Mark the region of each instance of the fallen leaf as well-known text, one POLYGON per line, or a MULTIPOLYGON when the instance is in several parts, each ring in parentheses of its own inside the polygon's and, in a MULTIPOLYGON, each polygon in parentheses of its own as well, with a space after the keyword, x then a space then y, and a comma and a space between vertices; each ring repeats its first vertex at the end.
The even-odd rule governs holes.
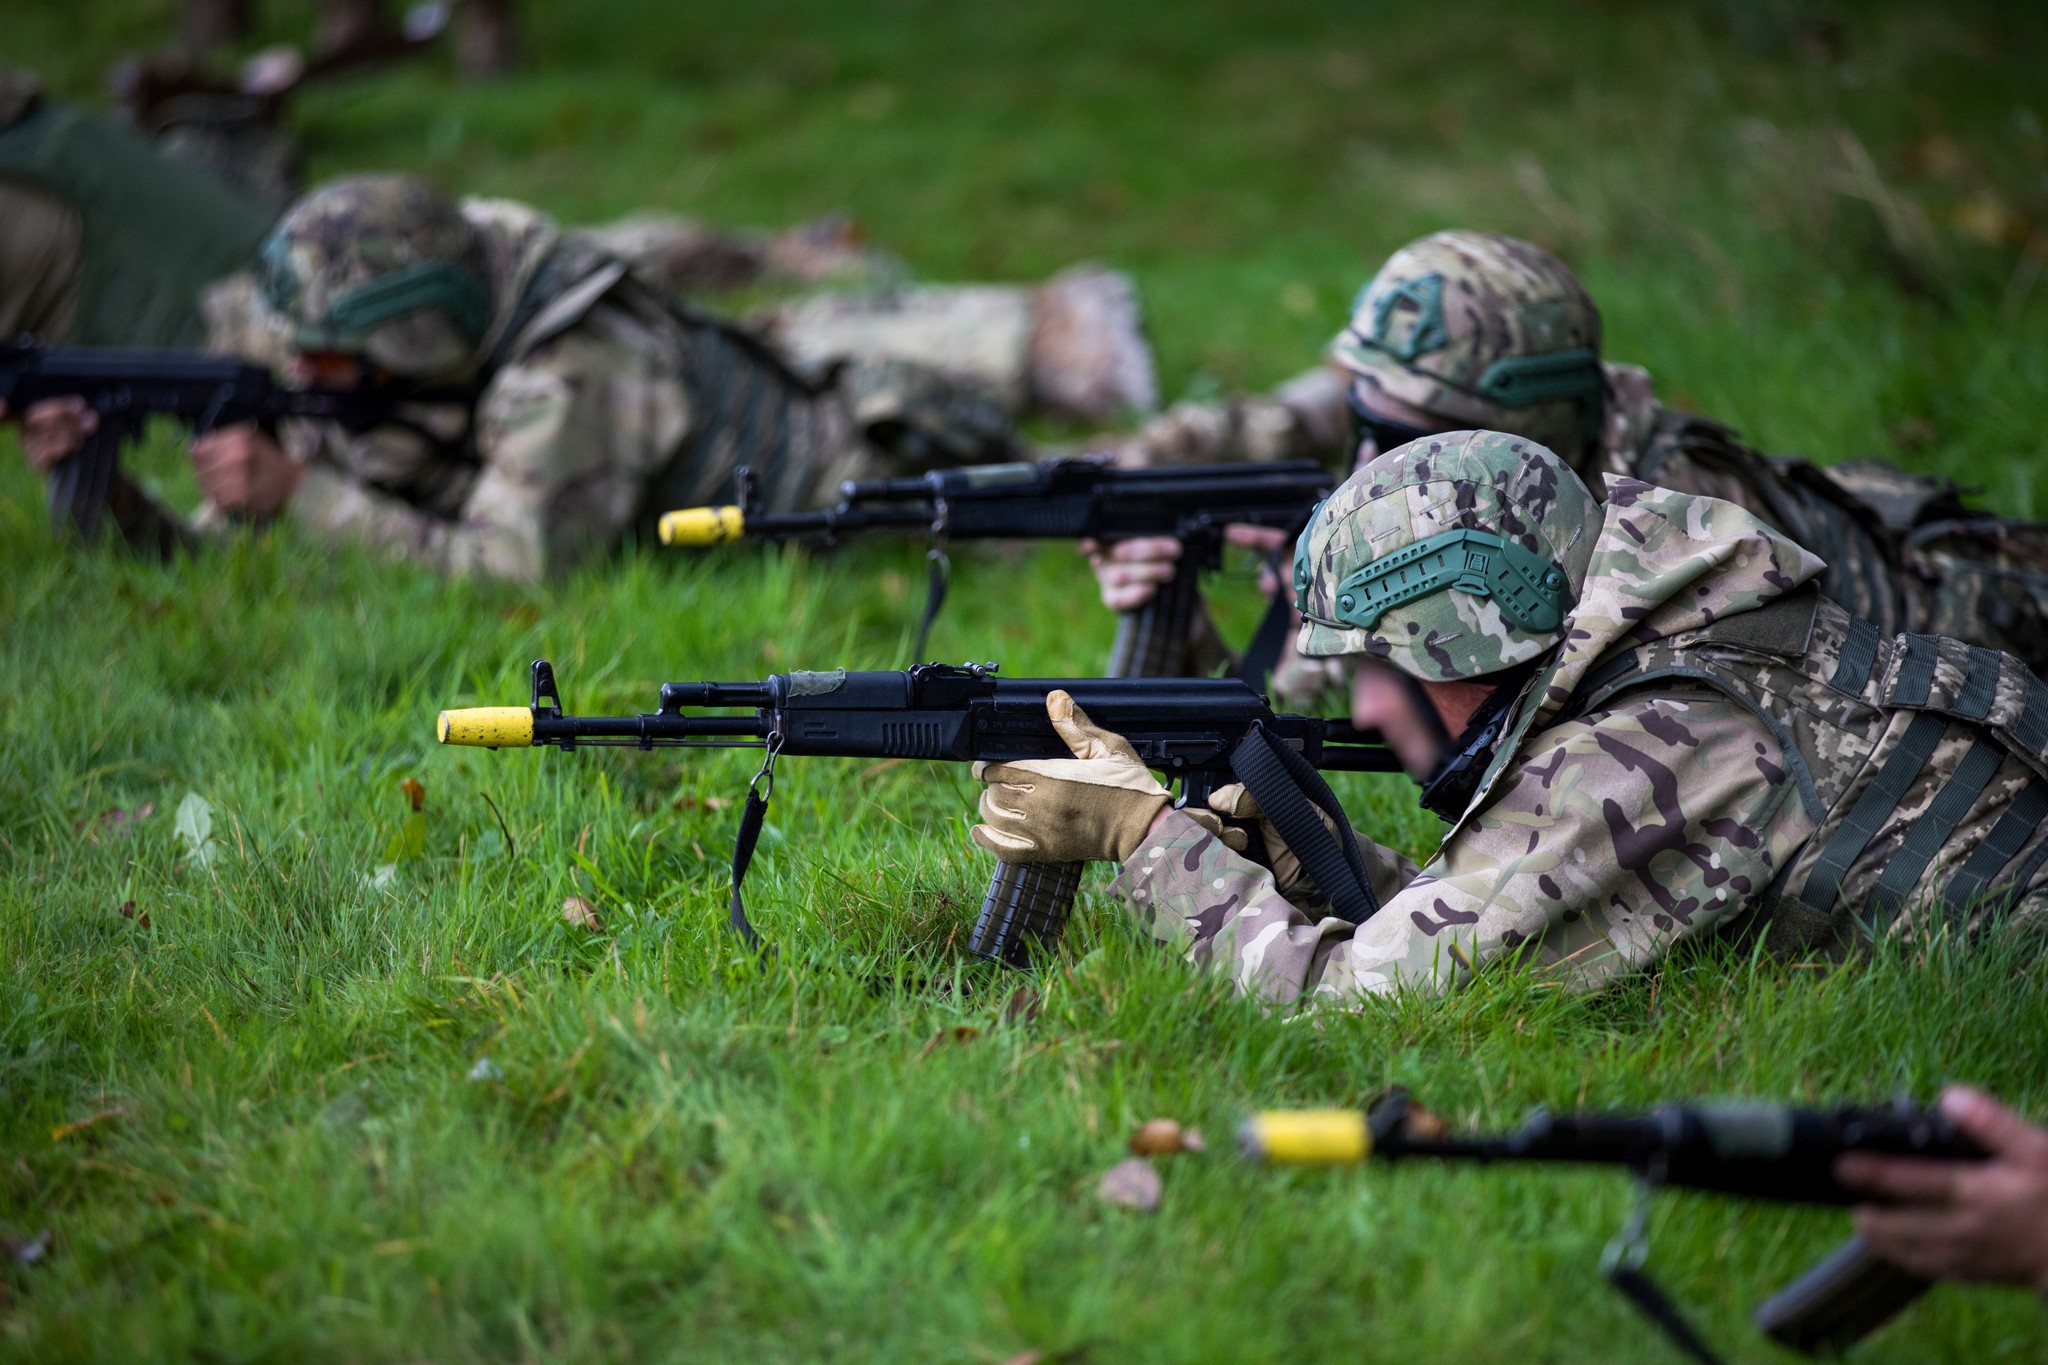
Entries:
POLYGON ((1129 1150, 1141 1156, 1169 1155, 1184 1152, 1201 1152, 1206 1147, 1199 1130, 1183 1127, 1174 1120, 1161 1118, 1145 1122, 1128 1140, 1129 1150))
POLYGON ((91 843, 98 843, 102 833, 112 837, 123 833, 129 825, 147 818, 155 811, 155 805, 152 801, 132 809, 112 807, 90 821, 80 821, 79 825, 91 843))
POLYGON ((1018 1024, 1027 1024, 1037 1019, 1042 1007, 1042 996, 1027 986, 1018 986, 1006 1000, 1000 1015, 1005 1023, 1018 1024))
POLYGON ((117 1106, 102 1110, 82 1118, 54 1126, 51 1131, 51 1141, 56 1142, 92 1128, 102 1123, 120 1116, 124 1111, 117 1106))
POLYGON ((122 917, 134 921, 142 929, 147 930, 151 928, 151 919, 146 911, 139 912, 135 903, 132 899, 124 902, 118 909, 122 917))
POLYGON ((181 801, 175 816, 174 833, 186 846, 191 860, 203 866, 211 861, 215 848, 212 838, 213 808, 207 800, 194 791, 188 791, 181 801))
POLYGON ((411 808, 415 813, 423 810, 425 791, 424 785, 414 778, 405 778, 401 784, 401 788, 409 800, 411 808))
POLYGON ((1163 1187, 1161 1177, 1150 1161, 1143 1157, 1131 1157, 1119 1162, 1108 1170, 1100 1180, 1097 1191, 1098 1197, 1107 1203, 1147 1211, 1156 1209, 1162 1197, 1163 1187))
POLYGON ((423 855, 427 831, 427 819, 423 811, 425 792, 423 784, 412 778, 406 778, 399 785, 410 807, 383 853, 383 864, 392 864, 417 859, 423 855))
POLYGON ((700 796, 687 794, 676 799, 672 804, 672 809, 679 811, 700 809, 716 811, 725 809, 731 805, 731 798, 719 796, 700 796))
POLYGON ((965 1043, 980 1037, 981 1029, 971 1026, 961 1025, 942 1029, 926 1042, 919 1055, 921 1060, 943 1043, 965 1043))
POLYGON ((53 1243, 53 1229, 45 1228, 33 1236, 22 1239, 0 1237, 0 1247, 10 1259, 21 1265, 34 1265, 47 1255, 53 1243))
POLYGON ((579 895, 571 895, 562 902, 561 913, 563 920, 573 926, 595 932, 601 932, 602 925, 595 907, 589 900, 579 895))
POLYGON ((502 1080, 503 1074, 500 1068, 488 1057, 480 1057, 467 1074, 467 1079, 474 1082, 493 1082, 502 1080))

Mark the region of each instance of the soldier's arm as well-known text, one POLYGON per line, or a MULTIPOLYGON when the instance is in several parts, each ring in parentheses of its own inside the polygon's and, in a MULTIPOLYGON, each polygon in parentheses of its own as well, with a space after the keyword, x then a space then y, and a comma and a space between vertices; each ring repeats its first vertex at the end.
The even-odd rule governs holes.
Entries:
POLYGON ((484 466, 454 518, 436 516, 323 468, 310 472, 293 505, 298 519, 320 531, 362 539, 453 573, 478 573, 527 582, 559 574, 612 547, 638 516, 648 482, 672 457, 688 429, 688 406, 680 383, 655 357, 600 337, 573 330, 496 375, 477 404, 477 447, 484 466))
POLYGON ((1541 733, 1506 775, 1486 810, 1459 829, 1430 865, 1391 893, 1380 890, 1381 909, 1364 928, 1308 915, 1259 886, 1252 863, 1184 839, 1180 867, 1142 847, 1117 882, 1139 912, 1154 904, 1194 961, 1228 963, 1241 986, 1284 1001, 1306 992, 1328 997, 1399 990, 1447 991, 1498 958, 1524 954, 1582 987, 1652 964, 1681 939, 1711 931, 1754 901, 1813 826, 1772 736, 1748 711, 1715 694, 1635 698, 1541 733))
POLYGON ((1118 463, 1136 466, 1164 466, 1311 459, 1336 467, 1349 462, 1350 420, 1342 377, 1330 366, 1317 366, 1264 395, 1239 395, 1216 401, 1179 403, 1147 423, 1115 449, 1118 463))

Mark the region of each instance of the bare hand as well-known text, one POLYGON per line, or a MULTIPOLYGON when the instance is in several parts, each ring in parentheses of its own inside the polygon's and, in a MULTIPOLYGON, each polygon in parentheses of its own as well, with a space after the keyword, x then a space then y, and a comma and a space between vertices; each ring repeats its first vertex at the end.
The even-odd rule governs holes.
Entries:
POLYGON ((2048 1293, 2048 1130, 2029 1123, 1990 1097, 1969 1087, 1951 1086, 1941 1095, 1941 1111, 1992 1155, 1988 1161, 1976 1164, 1848 1152, 1837 1160, 1836 1175, 1845 1185, 1884 1199, 1886 1204, 1865 1204, 1856 1209, 1856 1228, 1873 1251, 1903 1268, 1929 1278, 2020 1284, 2048 1293))
MULTIPOLYGON (((1232 524, 1225 527, 1225 543, 1255 550, 1263 556, 1269 556, 1289 543, 1290 538, 1286 531, 1275 528, 1245 524, 1232 524)), ((1258 585, 1262 595, 1270 598, 1280 588, 1280 581, 1270 564, 1262 563, 1259 570, 1258 585)))
POLYGON ((85 440, 99 425, 99 416, 81 397, 69 396, 44 400, 30 406, 22 416, 20 442, 26 461, 38 473, 47 477, 61 461, 77 453, 85 440))
POLYGON ((1131 611, 1151 601, 1159 586, 1173 578, 1182 550, 1181 542, 1172 537, 1141 537, 1106 544, 1091 538, 1082 540, 1080 550, 1087 555, 1097 577, 1102 603, 1112 611, 1131 611))
POLYGON ((218 509, 264 520, 275 516, 293 499, 305 475, 304 467, 284 454, 275 442, 254 425, 242 424, 213 431, 193 440, 189 454, 196 477, 205 497, 218 509))

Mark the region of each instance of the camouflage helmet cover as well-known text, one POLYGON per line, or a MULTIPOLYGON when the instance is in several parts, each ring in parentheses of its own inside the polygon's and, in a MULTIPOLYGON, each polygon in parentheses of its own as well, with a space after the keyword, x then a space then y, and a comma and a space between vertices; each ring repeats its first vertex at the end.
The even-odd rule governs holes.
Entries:
POLYGON ((1564 262, 1534 244, 1493 233, 1454 229, 1424 237, 1396 251, 1357 297, 1349 324, 1332 345, 1332 358, 1350 374, 1367 405, 1374 390, 1455 424, 1515 432, 1576 460, 1597 428, 1602 389, 1600 316, 1589 295, 1564 262))
POLYGON ((409 176, 379 175, 341 179, 309 193, 288 210, 263 245, 260 278, 266 303, 289 324, 297 349, 364 352, 379 334, 419 332, 414 349, 437 350, 433 334, 453 325, 464 348, 473 348, 489 328, 492 311, 491 292, 479 268, 481 249, 476 232, 452 199, 429 183, 409 176))
POLYGON ((1422 680, 1445 681, 1485 675, 1537 657, 1563 638, 1564 624, 1582 588, 1602 517, 1592 492, 1558 456, 1527 438, 1489 431, 1466 431, 1426 437, 1377 457, 1346 480, 1313 514, 1297 545, 1294 574, 1296 600, 1304 618, 1297 648, 1305 656, 1370 655, 1422 680))

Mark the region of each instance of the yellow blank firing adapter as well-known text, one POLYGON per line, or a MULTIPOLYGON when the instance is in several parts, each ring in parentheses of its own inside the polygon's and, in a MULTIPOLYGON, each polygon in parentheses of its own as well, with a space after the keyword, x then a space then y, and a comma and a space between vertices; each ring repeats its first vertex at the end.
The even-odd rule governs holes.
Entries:
POLYGON ((743 508, 733 505, 679 509, 662 514, 658 523, 658 535, 664 545, 694 548, 714 547, 741 538, 744 526, 743 508))
POLYGON ((1308 1165, 1341 1165, 1361 1163, 1369 1156, 1372 1146, 1365 1113, 1358 1110, 1323 1109, 1319 1110, 1272 1111, 1257 1114, 1245 1122, 1239 1132, 1240 1147, 1247 1158, 1279 1164, 1308 1165))
POLYGON ((527 707, 483 707, 442 711, 439 716, 438 735, 442 744, 492 748, 529 746, 533 743, 534 727, 532 710, 527 707))

